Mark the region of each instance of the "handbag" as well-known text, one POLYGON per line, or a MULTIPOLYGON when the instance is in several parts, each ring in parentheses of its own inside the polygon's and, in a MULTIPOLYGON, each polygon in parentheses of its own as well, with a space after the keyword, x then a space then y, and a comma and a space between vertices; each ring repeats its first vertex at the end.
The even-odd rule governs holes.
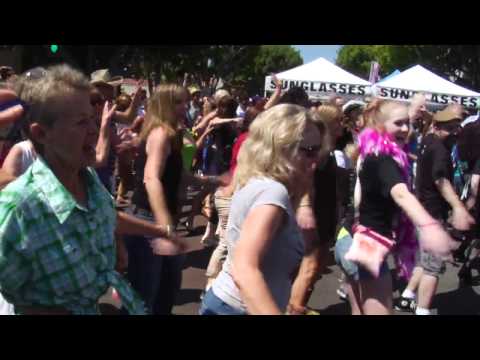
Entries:
POLYGON ((353 243, 345 255, 345 259, 356 263, 360 266, 369 271, 375 278, 379 278, 381 267, 387 256, 396 242, 362 225, 358 225, 354 229, 353 243))

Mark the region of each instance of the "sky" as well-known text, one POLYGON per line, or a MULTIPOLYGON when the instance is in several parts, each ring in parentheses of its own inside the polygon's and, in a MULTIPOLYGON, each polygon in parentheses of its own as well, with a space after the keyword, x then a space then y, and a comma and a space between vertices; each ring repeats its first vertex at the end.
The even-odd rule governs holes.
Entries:
POLYGON ((303 57, 304 63, 310 62, 320 57, 323 57, 330 61, 334 63, 336 59, 338 49, 342 46, 340 45, 294 45, 292 46, 299 50, 302 57, 303 57))

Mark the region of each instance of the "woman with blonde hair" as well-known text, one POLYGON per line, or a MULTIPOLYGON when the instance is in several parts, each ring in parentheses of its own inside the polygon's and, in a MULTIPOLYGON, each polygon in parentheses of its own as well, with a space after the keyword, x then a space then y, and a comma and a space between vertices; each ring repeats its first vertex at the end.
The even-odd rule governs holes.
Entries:
MULTIPOLYGON (((375 240, 387 238, 394 241, 395 245, 392 249, 396 262, 398 276, 409 279, 415 263, 415 255, 418 245, 415 233, 416 226, 421 247, 443 258, 449 257, 453 240, 426 210, 409 190, 409 161, 405 150, 410 126, 407 105, 399 102, 375 99, 366 109, 364 116, 368 126, 359 136, 359 151, 358 178, 355 193, 355 204, 358 209, 359 225, 354 227, 354 232, 375 240)), ((358 288, 354 298, 358 303, 359 313, 367 315, 386 315, 392 313, 392 279, 385 258, 379 266, 379 273, 371 272, 367 268, 359 259, 358 247, 352 246, 346 254, 339 254, 342 259, 354 260, 358 265, 358 288)), ((356 238, 354 234, 353 244, 359 244, 356 238)))
MULTIPOLYGON (((181 180, 183 170, 182 155, 181 151, 183 134, 180 130, 180 124, 186 115, 188 100, 188 93, 186 89, 176 84, 165 84, 157 87, 154 93, 149 99, 148 108, 140 136, 141 143, 138 150, 138 155, 134 162, 135 176, 135 186, 132 198, 133 210, 134 215, 145 219, 152 220, 167 229, 170 238, 176 238, 175 232, 179 185, 181 180)), ((181 274, 184 256, 157 256, 152 254, 149 242, 146 238, 140 239, 131 237, 126 239, 129 256, 128 276, 133 286, 141 295, 145 301, 148 309, 152 314, 170 314, 173 306, 176 294, 181 284, 181 274)))
POLYGON ((304 250, 302 235, 297 225, 292 204, 305 190, 325 149, 325 145, 322 141, 326 131, 321 131, 313 123, 311 113, 301 106, 284 104, 275 106, 259 115, 250 127, 249 136, 240 149, 234 180, 236 191, 232 199, 226 234, 228 250, 228 254, 222 270, 203 299, 200 314, 207 315, 283 314, 287 308, 292 282, 302 258, 304 250))

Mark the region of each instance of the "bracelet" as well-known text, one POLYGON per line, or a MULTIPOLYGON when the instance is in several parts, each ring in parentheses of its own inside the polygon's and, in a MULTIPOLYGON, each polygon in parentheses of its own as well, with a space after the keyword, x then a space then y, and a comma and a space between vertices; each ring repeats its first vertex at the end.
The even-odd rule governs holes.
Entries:
POLYGON ((436 221, 434 222, 429 223, 422 225, 417 226, 420 228, 422 228, 436 225, 440 225, 440 223, 436 221))
POLYGON ((312 204, 310 203, 304 203, 299 205, 298 204, 298 208, 303 207, 312 207, 312 204))
POLYGON ((174 233, 175 229, 173 225, 167 225, 165 226, 166 234, 166 238, 171 238, 172 234, 174 233))

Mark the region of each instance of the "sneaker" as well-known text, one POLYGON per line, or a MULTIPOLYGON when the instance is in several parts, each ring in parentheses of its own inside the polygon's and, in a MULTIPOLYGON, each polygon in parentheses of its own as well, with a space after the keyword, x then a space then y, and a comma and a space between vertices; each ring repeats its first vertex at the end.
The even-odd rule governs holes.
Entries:
POLYGON ((348 297, 343 287, 344 286, 340 286, 337 290, 336 292, 340 299, 344 301, 347 301, 348 299, 348 297))
POLYGON ((402 297, 401 297, 397 299, 396 298, 394 306, 395 310, 400 311, 406 312, 410 312, 414 313, 416 308, 416 303, 415 299, 410 299, 402 297))
POLYGON ((305 313, 305 315, 319 315, 321 314, 317 311, 309 308, 306 308, 305 313))

